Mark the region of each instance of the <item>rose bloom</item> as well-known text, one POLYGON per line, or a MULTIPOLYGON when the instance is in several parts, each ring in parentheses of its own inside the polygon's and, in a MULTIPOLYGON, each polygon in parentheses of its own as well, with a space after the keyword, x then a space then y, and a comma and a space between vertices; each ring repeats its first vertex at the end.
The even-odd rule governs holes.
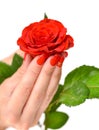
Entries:
POLYGON ((73 42, 73 38, 69 35, 65 34, 67 33, 67 29, 64 27, 62 23, 56 20, 46 18, 44 19, 39 22, 35 22, 24 28, 22 32, 22 36, 17 40, 17 43, 20 47, 20 49, 27 53, 31 54, 34 57, 41 54, 45 54, 45 53, 50 56, 51 55, 58 53, 62 53, 63 52, 71 47, 73 47, 74 43, 73 42))

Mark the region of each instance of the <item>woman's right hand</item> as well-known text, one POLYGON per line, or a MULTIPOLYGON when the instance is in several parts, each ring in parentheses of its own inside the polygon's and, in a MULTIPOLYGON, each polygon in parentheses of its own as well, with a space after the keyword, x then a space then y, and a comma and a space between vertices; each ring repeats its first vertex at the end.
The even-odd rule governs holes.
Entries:
POLYGON ((36 125, 41 115, 45 110, 49 104, 52 99, 54 95, 57 90, 59 82, 61 75, 61 66, 65 56, 65 54, 60 55, 62 56, 58 55, 50 56, 46 61, 46 56, 42 55, 40 56, 36 56, 33 60, 30 55, 27 55, 22 65, 17 71, 17 72, 3 82, 0 86, 0 125, 1 129, 0 130, 3 130, 8 127, 13 127, 17 129, 18 130, 27 130, 32 126, 36 125))

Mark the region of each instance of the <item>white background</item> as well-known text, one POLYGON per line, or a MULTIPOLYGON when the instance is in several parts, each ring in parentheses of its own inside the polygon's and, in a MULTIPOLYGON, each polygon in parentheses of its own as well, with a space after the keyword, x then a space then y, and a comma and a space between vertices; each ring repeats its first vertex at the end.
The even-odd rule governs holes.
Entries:
MULTIPOLYGON (((69 55, 67 59, 65 60, 63 68, 63 73, 61 81, 63 84, 63 80, 66 74, 76 67, 84 64, 89 65, 93 65, 97 67, 99 67, 99 62, 98 58, 99 54, 99 45, 98 47, 99 41, 99 7, 98 0, 15 0, 0 0, 0 59, 1 59, 7 56, 16 50, 18 47, 16 43, 17 39, 21 34, 22 29, 26 26, 32 22, 38 21, 42 19, 43 18, 43 14, 46 12, 49 18, 56 19, 62 22, 67 29, 68 29, 68 33, 72 35, 74 37, 75 43, 75 47, 69 50, 69 55)), ((59 130, 65 130, 63 129, 70 130, 99 130, 99 100, 93 99, 95 100, 88 100, 83 104, 80 105, 80 106, 68 108, 63 105, 59 110, 67 112, 69 114, 70 118, 67 124, 59 130)), ((30 129, 33 130, 39 130, 38 126, 33 128, 30 129)))

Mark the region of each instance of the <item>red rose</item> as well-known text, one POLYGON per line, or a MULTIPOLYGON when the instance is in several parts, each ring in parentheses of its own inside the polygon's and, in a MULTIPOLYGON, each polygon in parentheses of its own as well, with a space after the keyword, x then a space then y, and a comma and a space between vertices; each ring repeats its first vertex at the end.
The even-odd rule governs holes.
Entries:
POLYGON ((26 51, 24 52, 31 54, 34 58, 37 55, 44 54, 42 53, 47 53, 48 55, 52 55, 54 54, 63 52, 63 51, 68 49, 74 45, 73 43, 73 39, 70 35, 66 35, 67 30, 63 25, 61 22, 54 20, 46 18, 44 19, 39 22, 35 22, 24 28, 23 32, 22 30, 22 35, 17 41, 18 45, 19 45, 21 50, 26 51))

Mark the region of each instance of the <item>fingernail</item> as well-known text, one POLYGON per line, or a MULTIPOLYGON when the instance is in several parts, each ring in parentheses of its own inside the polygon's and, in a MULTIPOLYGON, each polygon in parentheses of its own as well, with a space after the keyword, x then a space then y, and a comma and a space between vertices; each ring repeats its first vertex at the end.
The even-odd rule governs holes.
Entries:
POLYGON ((68 53, 66 52, 63 53, 64 58, 66 58, 68 55, 68 53))
POLYGON ((62 67, 62 65, 64 61, 65 57, 62 56, 59 61, 57 65, 58 67, 62 67))
POLYGON ((68 55, 68 53, 66 52, 64 52, 61 57, 57 65, 58 67, 62 67, 63 63, 65 59, 68 55))
POLYGON ((60 58, 60 55, 55 55, 55 57, 54 55, 50 61, 50 64, 53 66, 55 66, 58 62, 60 58))
POLYGON ((40 58, 38 58, 37 62, 39 65, 43 65, 46 60, 48 57, 48 55, 47 54, 43 54, 40 58))

